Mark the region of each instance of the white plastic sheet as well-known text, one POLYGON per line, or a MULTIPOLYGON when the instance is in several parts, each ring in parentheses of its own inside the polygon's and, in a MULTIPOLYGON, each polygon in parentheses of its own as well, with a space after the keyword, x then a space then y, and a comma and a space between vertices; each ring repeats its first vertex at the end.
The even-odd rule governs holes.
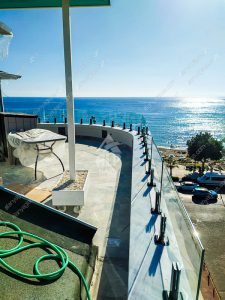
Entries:
POLYGON ((14 148, 13 155, 18 158, 22 165, 28 167, 32 167, 35 163, 38 151, 37 152, 37 147, 40 149, 39 154, 38 161, 45 159, 46 163, 51 163, 51 160, 56 159, 52 154, 51 150, 43 150, 44 148, 49 147, 54 143, 53 148, 54 153, 60 158, 65 151, 65 143, 66 137, 52 132, 47 130, 41 129, 33 129, 28 131, 22 132, 13 133, 9 133, 8 137, 8 141, 10 145, 14 148))

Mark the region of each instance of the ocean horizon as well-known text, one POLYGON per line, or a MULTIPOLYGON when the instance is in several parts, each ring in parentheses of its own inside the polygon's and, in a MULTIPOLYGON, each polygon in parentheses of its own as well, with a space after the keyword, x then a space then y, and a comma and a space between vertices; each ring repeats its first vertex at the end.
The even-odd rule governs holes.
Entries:
MULTIPOLYGON (((143 98, 139 97, 79 97, 75 99, 75 119, 78 124, 82 118, 84 123, 89 123, 90 117, 95 116, 97 123, 101 124, 104 119, 109 126, 113 120, 116 125, 122 126, 124 121, 128 127, 131 122, 136 129, 139 125, 148 126, 158 146, 170 147, 171 143, 174 147, 186 147, 186 141, 199 132, 209 131, 215 138, 222 139, 225 137, 225 99, 221 98, 204 98, 152 97, 143 98)), ((26 113, 38 115, 42 122, 54 122, 54 117, 59 122, 64 122, 66 115, 66 99, 63 97, 4 97, 5 112, 9 112, 26 113)))

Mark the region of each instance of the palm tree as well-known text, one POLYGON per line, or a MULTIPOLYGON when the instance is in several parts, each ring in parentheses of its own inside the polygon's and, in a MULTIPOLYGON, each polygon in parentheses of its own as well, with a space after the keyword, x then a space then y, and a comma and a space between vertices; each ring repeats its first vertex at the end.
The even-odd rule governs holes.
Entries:
POLYGON ((177 167, 176 166, 176 162, 174 158, 176 157, 172 154, 170 154, 167 161, 170 172, 170 176, 172 177, 173 176, 172 172, 173 168, 177 167))

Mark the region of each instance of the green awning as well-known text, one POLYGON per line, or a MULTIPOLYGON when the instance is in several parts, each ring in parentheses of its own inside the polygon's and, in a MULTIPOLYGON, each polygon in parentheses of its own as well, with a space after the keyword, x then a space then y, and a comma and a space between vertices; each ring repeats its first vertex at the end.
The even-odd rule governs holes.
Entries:
MULTIPOLYGON (((0 9, 9 9, 30 8, 41 8, 58 7, 62 7, 62 0, 0 0, 0 9)), ((70 6, 73 7, 79 7, 98 6, 109 6, 110 4, 110 0, 70 0, 70 6)))
POLYGON ((0 23, 0 35, 3 35, 12 36, 12 34, 11 30, 8 26, 1 22, 0 23))

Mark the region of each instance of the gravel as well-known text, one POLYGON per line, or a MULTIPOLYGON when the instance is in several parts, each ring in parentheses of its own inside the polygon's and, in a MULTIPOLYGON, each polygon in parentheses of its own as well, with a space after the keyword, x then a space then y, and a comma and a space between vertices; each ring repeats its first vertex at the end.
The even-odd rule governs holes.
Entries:
POLYGON ((70 180, 70 175, 69 171, 65 171, 63 175, 63 176, 54 190, 83 190, 85 182, 87 177, 88 171, 84 171, 78 170, 80 171, 76 171, 76 178, 74 182, 74 180, 70 180))

